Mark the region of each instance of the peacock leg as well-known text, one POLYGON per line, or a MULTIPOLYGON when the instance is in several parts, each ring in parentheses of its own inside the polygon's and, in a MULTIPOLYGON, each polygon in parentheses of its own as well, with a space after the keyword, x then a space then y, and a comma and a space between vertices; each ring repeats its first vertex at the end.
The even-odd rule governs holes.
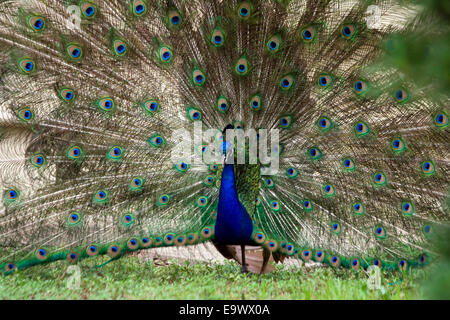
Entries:
POLYGON ((241 273, 248 273, 247 264, 246 266, 245 257, 245 245, 241 245, 242 262, 241 271, 241 273))
POLYGON ((263 274, 269 261, 271 254, 271 252, 265 248, 263 246, 263 263, 261 269, 260 274, 263 274))

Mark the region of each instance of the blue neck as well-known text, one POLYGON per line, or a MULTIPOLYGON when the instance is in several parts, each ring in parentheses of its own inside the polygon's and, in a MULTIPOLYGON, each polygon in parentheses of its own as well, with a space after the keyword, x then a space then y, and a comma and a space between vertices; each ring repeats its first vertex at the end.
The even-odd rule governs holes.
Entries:
POLYGON ((215 241, 220 244, 248 244, 252 243, 251 237, 253 230, 253 224, 244 206, 239 201, 235 182, 234 169, 232 164, 226 164, 223 170, 220 189, 217 218, 215 228, 215 241))

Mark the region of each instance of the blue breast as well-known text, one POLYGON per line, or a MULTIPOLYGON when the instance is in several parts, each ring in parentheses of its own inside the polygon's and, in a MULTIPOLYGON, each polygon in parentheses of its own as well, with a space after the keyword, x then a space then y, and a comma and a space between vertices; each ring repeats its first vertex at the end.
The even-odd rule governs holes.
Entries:
POLYGON ((253 227, 252 221, 245 208, 239 201, 235 183, 234 169, 232 164, 225 164, 221 181, 219 199, 217 217, 215 228, 215 242, 219 244, 235 245, 240 244, 254 244, 251 238, 253 227))

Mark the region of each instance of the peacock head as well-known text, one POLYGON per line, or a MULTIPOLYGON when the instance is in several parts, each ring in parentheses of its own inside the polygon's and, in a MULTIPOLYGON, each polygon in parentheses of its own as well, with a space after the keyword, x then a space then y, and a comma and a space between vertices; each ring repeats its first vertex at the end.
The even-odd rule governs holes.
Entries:
POLYGON ((225 163, 232 163, 234 162, 229 162, 229 160, 233 159, 233 151, 231 147, 231 144, 228 140, 227 142, 226 136, 227 130, 233 130, 235 129, 233 125, 231 124, 229 124, 223 129, 222 133, 223 137, 222 150, 224 158, 225 159, 223 159, 225 163))

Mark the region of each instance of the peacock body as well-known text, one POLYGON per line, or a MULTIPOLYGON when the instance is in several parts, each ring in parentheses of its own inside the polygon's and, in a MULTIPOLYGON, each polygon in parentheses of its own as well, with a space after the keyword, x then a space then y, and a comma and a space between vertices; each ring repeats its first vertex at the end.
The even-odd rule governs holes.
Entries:
POLYGON ((238 260, 246 269, 245 246, 259 246, 263 249, 261 266, 250 270, 265 273, 269 256, 280 262, 286 257, 355 269, 375 265, 392 271, 424 266, 439 254, 430 243, 435 227, 449 223, 449 160, 448 97, 430 96, 428 87, 418 85, 379 58, 393 44, 385 41, 390 34, 408 32, 409 25, 395 22, 411 13, 394 1, 298 1, 66 0, 0 1, 0 58, 2 62, 0 98, 2 204, 0 208, 1 270, 6 274, 35 265, 60 260, 73 264, 90 257, 107 254, 114 261, 129 252, 167 246, 185 246, 212 241, 224 256, 238 260), (280 141, 266 150, 272 159, 277 159, 277 168, 262 159, 263 150, 259 147, 256 161, 249 163, 252 143, 263 141, 261 128, 280 141), (365 14, 371 5, 387 17, 377 28, 368 28, 365 14), (227 138, 229 132, 239 134, 252 129, 259 133, 241 145, 227 138), (244 163, 238 161, 240 150, 245 157, 244 163))

